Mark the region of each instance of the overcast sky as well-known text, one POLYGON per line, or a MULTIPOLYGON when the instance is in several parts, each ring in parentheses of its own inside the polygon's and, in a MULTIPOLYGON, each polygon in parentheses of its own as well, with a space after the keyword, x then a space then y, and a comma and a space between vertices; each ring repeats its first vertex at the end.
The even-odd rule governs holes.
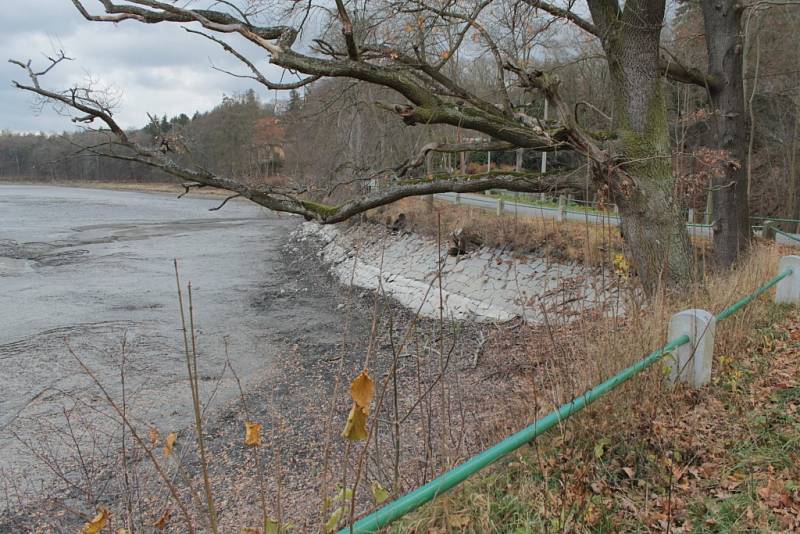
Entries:
MULTIPOLYGON (((69 0, 0 0, 4 4, 0 24, 0 92, 0 129, 21 132, 57 132, 74 128, 68 118, 60 116, 50 108, 36 112, 33 95, 13 88, 10 81, 28 82, 21 67, 7 63, 6 59, 33 60, 33 65, 45 66, 47 62, 43 54, 51 55, 60 48, 76 60, 63 63, 41 80, 44 88, 62 89, 88 76, 119 91, 122 97, 115 116, 124 127, 140 127, 147 122, 147 112, 173 116, 182 112, 191 115, 195 110, 206 111, 221 101, 223 94, 233 94, 253 87, 265 101, 275 96, 253 81, 237 79, 212 69, 211 64, 239 73, 246 73, 238 63, 215 44, 200 37, 186 33, 179 25, 169 24, 146 25, 133 21, 115 24, 85 21, 69 0)), ((280 79, 280 69, 268 66, 267 55, 244 43, 241 47, 272 79, 280 79)), ((86 6, 100 5, 87 0, 86 6)))

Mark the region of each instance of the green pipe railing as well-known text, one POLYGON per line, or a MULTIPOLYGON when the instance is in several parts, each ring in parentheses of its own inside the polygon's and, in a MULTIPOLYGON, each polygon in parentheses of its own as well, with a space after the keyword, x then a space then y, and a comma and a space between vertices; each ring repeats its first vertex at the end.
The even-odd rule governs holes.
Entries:
POLYGON ((768 221, 766 220, 777 222, 796 223, 800 223, 800 220, 781 218, 766 217, 758 216, 751 216, 750 219, 755 220, 768 221))
POLYGON ((784 236, 796 242, 800 242, 800 238, 796 237, 796 236, 789 233, 783 231, 777 228, 772 227, 771 229, 775 231, 775 232, 784 236))
POLYGON ((756 298, 768 290, 779 282, 793 273, 793 269, 787 269, 767 282, 751 294, 726 308, 716 315, 715 317, 718 322, 727 318, 737 312, 756 298))
POLYGON ((462 482, 478 471, 529 442, 568 417, 581 410, 599 398, 658 361, 674 349, 690 341, 689 337, 685 335, 670 342, 638 362, 553 411, 524 429, 514 434, 449 471, 356 522, 350 527, 343 528, 338 534, 346 534, 350 532, 357 534, 371 533, 408 513, 462 482))
MULTIPOLYGON (((564 404, 524 429, 512 435, 424 485, 404 495, 354 523, 340 530, 338 534, 365 534, 372 533, 432 500, 465 480, 477 472, 533 440, 557 424, 583 409, 605 394, 611 391, 657 362, 676 348, 688 343, 690 339, 686 334, 666 344, 616 375, 595 386, 583 394, 564 404)), ((722 321, 738 311, 782 280, 793 273, 793 269, 787 269, 767 282, 749 295, 728 307, 715 316, 717 321, 722 321)))

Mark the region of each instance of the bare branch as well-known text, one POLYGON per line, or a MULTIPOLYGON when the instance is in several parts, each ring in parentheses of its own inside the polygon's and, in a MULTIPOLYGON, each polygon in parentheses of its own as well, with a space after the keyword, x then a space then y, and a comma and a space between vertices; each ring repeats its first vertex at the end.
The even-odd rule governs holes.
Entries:
POLYGON ((203 32, 184 27, 184 31, 202 36, 218 44, 227 52, 235 57, 249 68, 253 72, 253 76, 239 75, 213 66, 214 69, 232 76, 240 78, 248 78, 257 81, 266 87, 271 90, 287 90, 296 89, 302 87, 320 79, 320 75, 310 76, 293 83, 276 83, 269 81, 255 65, 243 55, 227 43, 213 36, 203 32))
POLYGON ((233 195, 229 196, 222 201, 222 203, 215 207, 209 209, 209 211, 217 211, 219 210, 230 200, 241 197, 242 195, 237 193, 233 195))
POLYGON ((513 144, 503 141, 488 141, 488 142, 448 144, 435 142, 427 144, 423 147, 415 158, 404 163, 396 168, 397 173, 401 177, 408 173, 411 169, 419 167, 423 165, 429 152, 456 153, 474 151, 491 151, 510 150, 517 147, 513 144))
POLYGON ((661 69, 666 77, 674 81, 684 83, 696 85, 705 88, 714 87, 718 81, 714 77, 695 68, 689 67, 682 64, 676 56, 667 49, 662 47, 661 49, 668 57, 660 57, 661 69))
MULTIPOLYGON (((105 123, 109 128, 122 142, 127 144, 129 140, 123 129, 116 123, 108 106, 103 104, 100 99, 93 96, 90 89, 73 88, 60 94, 41 88, 39 80, 40 74, 33 71, 30 66, 30 60, 26 63, 16 60, 8 60, 12 63, 18 65, 27 70, 28 75, 32 82, 32 87, 12 80, 13 85, 19 89, 35 93, 46 98, 63 104, 85 114, 85 115, 72 118, 74 122, 92 123, 96 118, 105 123)), ((41 73, 48 73, 54 65, 64 59, 68 59, 62 54, 61 58, 41 73)))
POLYGON ((353 24, 342 0, 336 0, 336 5, 339 16, 342 22, 342 28, 341 30, 345 40, 349 58, 355 61, 359 61, 359 51, 353 33, 353 24))
POLYGON ((206 187, 206 185, 201 183, 184 183, 180 185, 184 188, 184 192, 179 194, 177 198, 179 199, 189 193, 191 188, 201 188, 206 187))
POLYGON ((524 0, 524 2, 531 6, 542 10, 554 16, 571 22, 581 29, 597 37, 601 37, 601 33, 597 26, 591 22, 577 15, 569 9, 564 9, 547 2, 539 0, 524 0))

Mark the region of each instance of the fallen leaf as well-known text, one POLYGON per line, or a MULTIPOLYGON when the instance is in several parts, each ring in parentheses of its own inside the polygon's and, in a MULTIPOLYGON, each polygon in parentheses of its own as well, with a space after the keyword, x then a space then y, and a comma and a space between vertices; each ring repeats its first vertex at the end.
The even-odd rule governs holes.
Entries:
POLYGON ((175 444, 177 440, 177 436, 174 432, 170 432, 167 436, 165 440, 164 451, 164 456, 169 456, 172 452, 175 444))
POLYGON ((388 491, 384 488, 377 481, 373 481, 371 485, 371 489, 374 500, 376 504, 380 505, 388 499, 389 495, 388 491))
POLYGON ((157 428, 153 427, 151 427, 149 431, 149 438, 152 445, 155 446, 157 443, 159 435, 157 428))
POLYGON ((245 421, 245 428, 246 432, 245 439, 245 444, 249 446, 256 446, 260 445, 261 441, 261 436, 262 424, 253 422, 245 421))
POLYGON ((92 520, 85 524, 82 531, 85 534, 98 534, 108 523, 109 515, 109 510, 105 507, 100 507, 97 513, 92 520))
POLYGON ((369 414, 369 407, 374 395, 375 386, 374 381, 370 378, 366 369, 365 369, 351 382, 351 396, 353 400, 363 411, 365 416, 369 414))
POLYGON ((165 529, 167 525, 170 518, 171 512, 167 507, 161 516, 153 525, 154 528, 161 530, 165 529))
POLYGON ((349 415, 344 429, 342 433, 342 437, 351 441, 357 441, 367 439, 368 435, 366 428, 367 415, 358 404, 354 402, 349 415))
POLYGON ((447 521, 448 525, 452 528, 464 528, 468 526, 471 520, 469 516, 464 514, 454 514, 448 516, 447 521))
POLYGON ((602 438, 595 444, 594 449, 594 454, 595 458, 599 459, 603 457, 605 450, 606 446, 610 444, 610 440, 607 438, 602 438))
POLYGON ((622 470, 628 477, 628 478, 633 479, 635 475, 635 472, 633 468, 629 467, 623 467, 622 470))
POLYGON ((759 495, 768 507, 772 508, 777 508, 785 506, 789 504, 787 495, 784 490, 783 484, 779 481, 775 479, 770 479, 768 482, 766 487, 762 487, 757 490, 758 495, 759 495))

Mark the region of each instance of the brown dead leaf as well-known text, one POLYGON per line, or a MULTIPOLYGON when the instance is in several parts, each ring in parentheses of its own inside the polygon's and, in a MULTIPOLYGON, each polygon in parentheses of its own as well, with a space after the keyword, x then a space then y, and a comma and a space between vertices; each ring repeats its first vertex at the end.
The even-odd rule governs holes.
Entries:
POLYGON ((467 527, 470 523, 471 520, 469 516, 465 514, 452 514, 447 517, 447 521, 448 525, 452 528, 458 528, 462 529, 467 527))
POLYGON ((164 456, 169 456, 173 451, 174 445, 176 444, 177 438, 176 433, 172 432, 167 435, 163 451, 164 451, 164 456))
POLYGON ((108 520, 110 515, 109 510, 105 507, 100 507, 96 515, 88 522, 84 526, 82 530, 83 534, 97 534, 108 524, 108 520))
POLYGON ((772 478, 768 481, 767 486, 759 488, 757 492, 768 507, 773 508, 777 508, 784 507, 789 505, 789 499, 787 494, 784 489, 783 483, 776 479, 772 478))
POLYGON ((375 389, 374 381, 369 377, 367 368, 365 369, 351 382, 351 396, 353 400, 363 411, 365 416, 369 414, 369 406, 373 398, 375 389))
POLYGON ((261 444, 261 438, 262 424, 248 421, 245 421, 245 428, 246 432, 245 439, 245 444, 249 446, 257 446, 261 444))
POLYGON ((635 475, 635 472, 633 468, 629 467, 623 467, 622 470, 628 477, 629 479, 633 479, 635 475))
POLYGON ((154 528, 161 530, 165 529, 167 525, 170 518, 171 512, 170 508, 166 508, 162 515, 160 517, 153 525, 154 528))
POLYGON ((157 428, 153 427, 151 427, 148 434, 149 436, 149 440, 154 447, 157 443, 159 435, 157 428))

